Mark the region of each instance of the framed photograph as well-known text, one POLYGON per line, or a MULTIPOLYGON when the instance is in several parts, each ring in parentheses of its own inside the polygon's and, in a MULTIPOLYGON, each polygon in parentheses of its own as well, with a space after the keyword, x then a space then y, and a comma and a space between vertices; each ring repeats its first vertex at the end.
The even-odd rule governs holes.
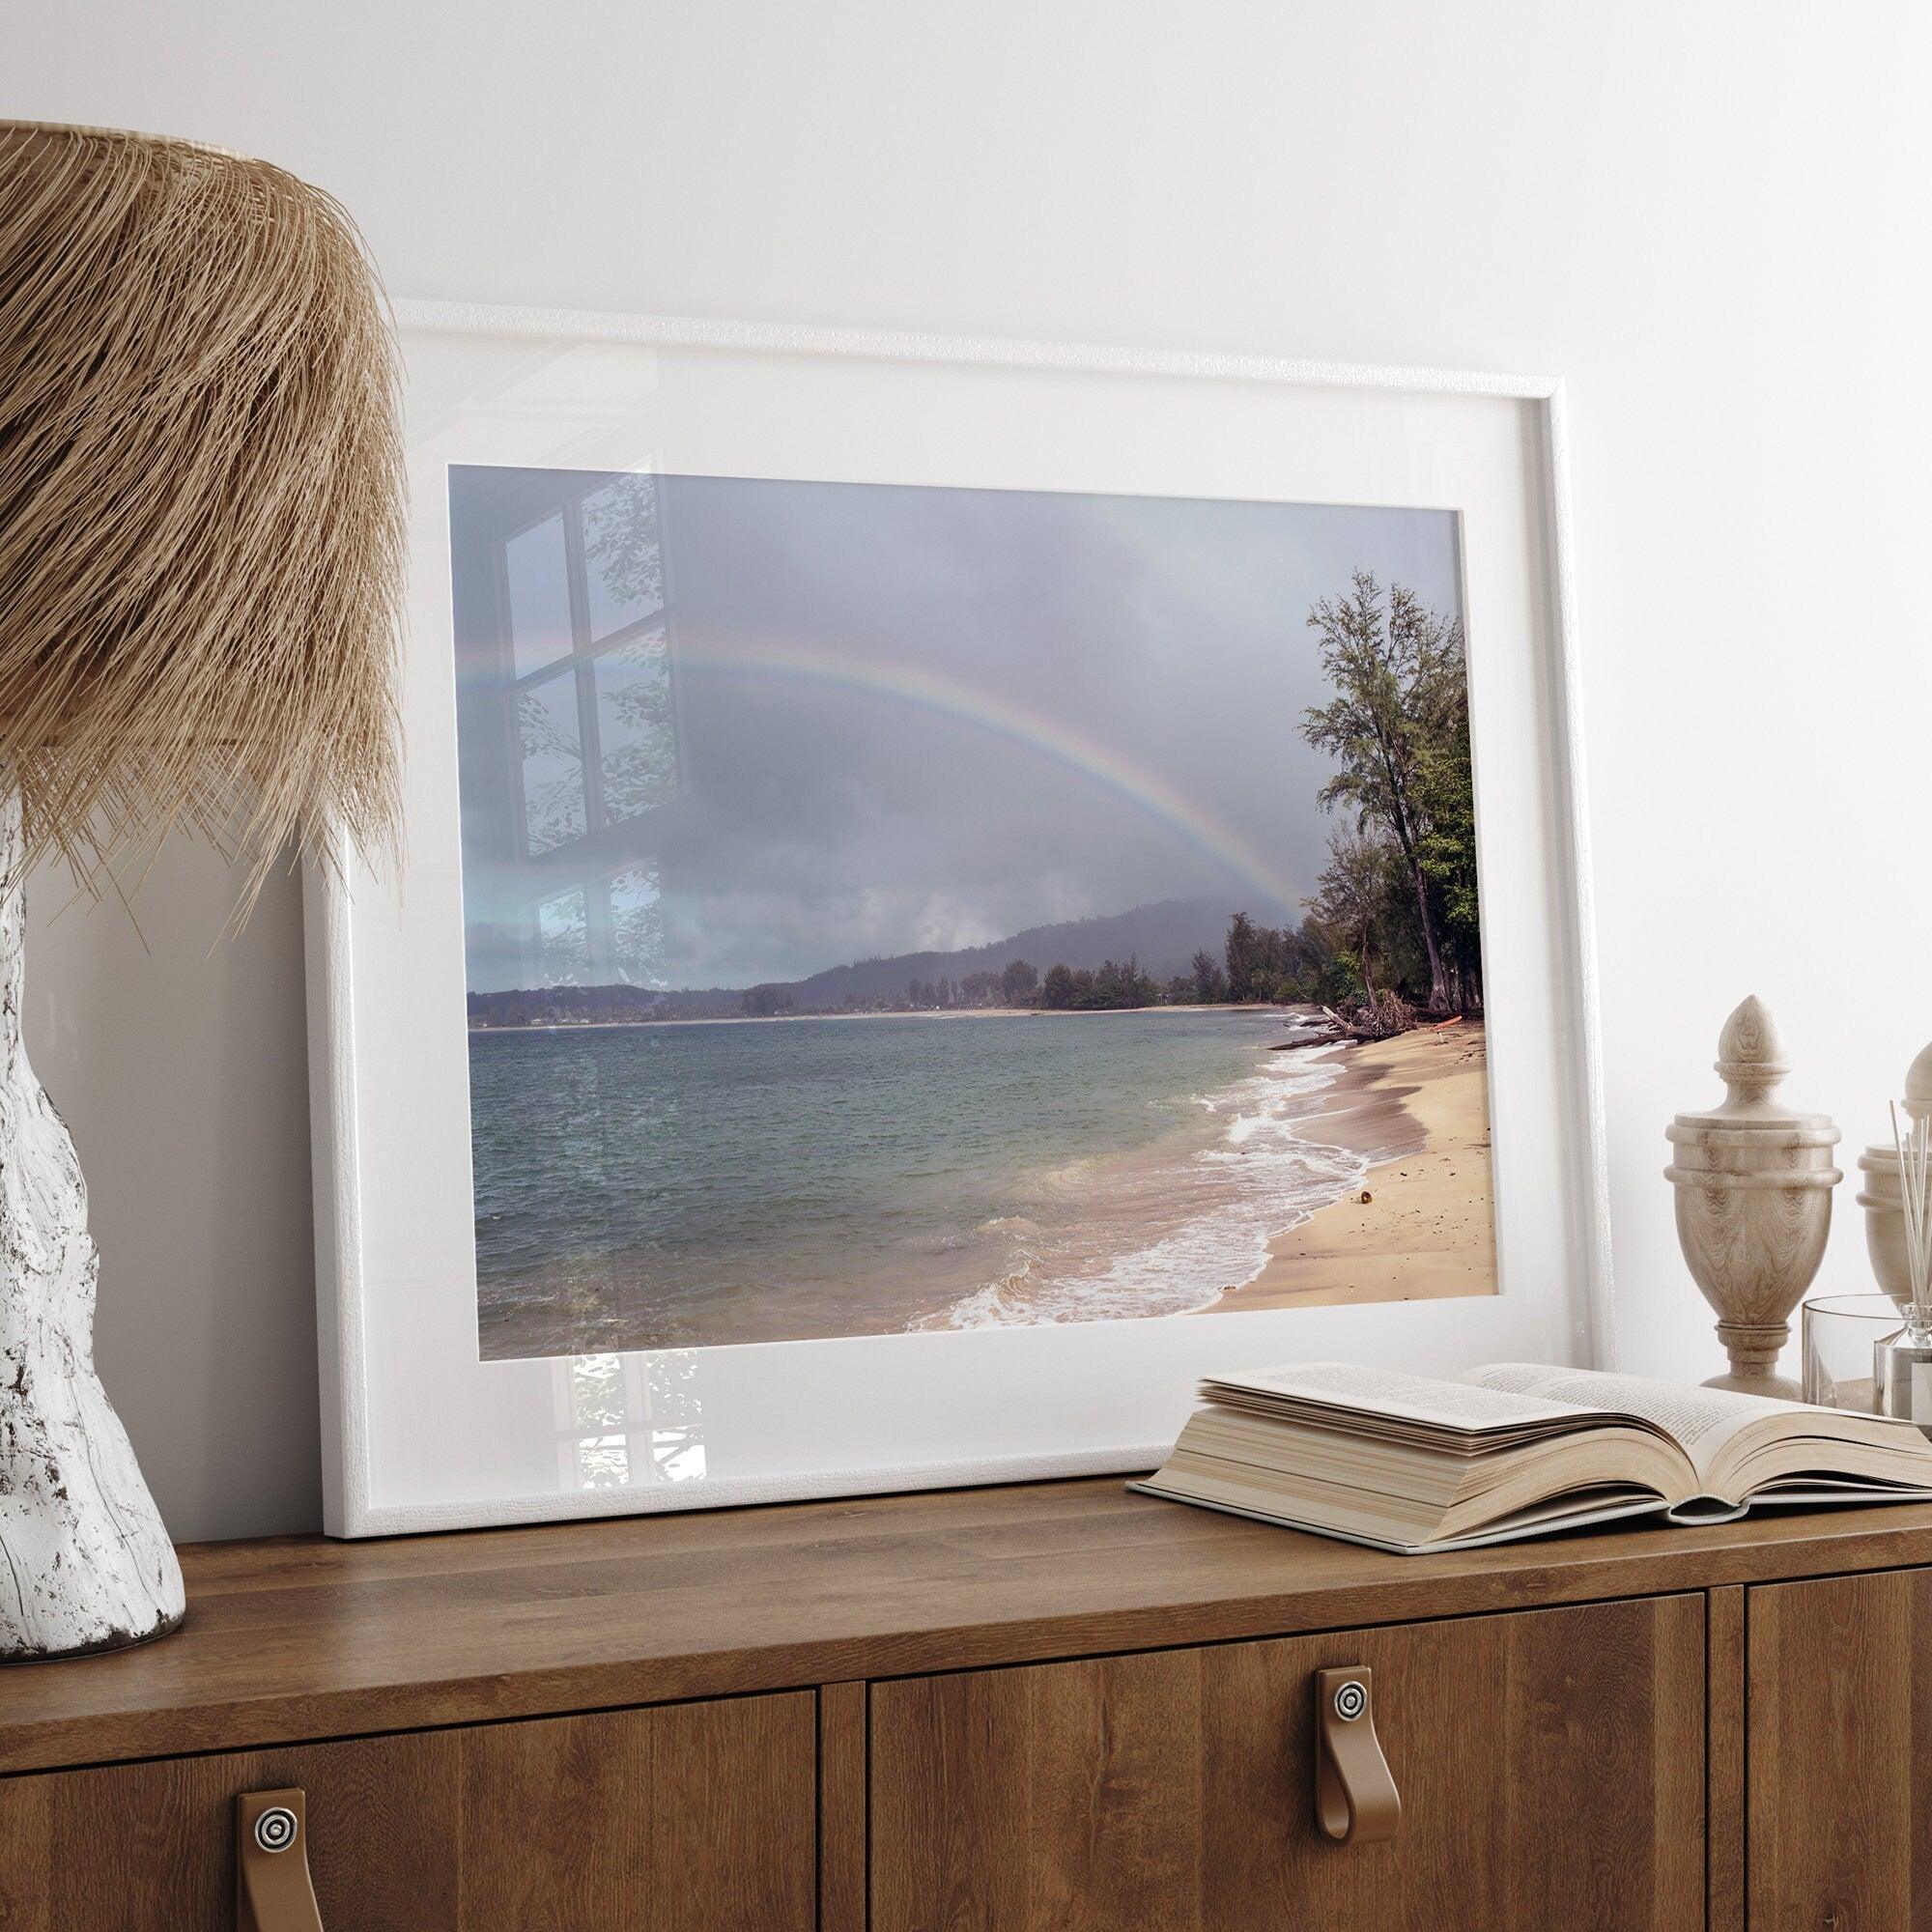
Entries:
POLYGON ((1559 384, 1548 380, 408 303, 403 321, 412 515, 404 693, 407 856, 400 878, 316 868, 308 914, 327 1528, 347 1536, 1143 1468, 1161 1459, 1207 1373, 1337 1356, 1423 1371, 1506 1357, 1591 1362, 1608 1351, 1609 1278, 1559 384))

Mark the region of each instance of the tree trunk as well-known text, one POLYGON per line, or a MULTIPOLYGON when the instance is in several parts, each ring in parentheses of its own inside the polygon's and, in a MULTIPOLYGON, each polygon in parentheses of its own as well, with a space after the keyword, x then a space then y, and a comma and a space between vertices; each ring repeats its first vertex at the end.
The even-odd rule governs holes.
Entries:
POLYGON ((29 1065, 21 1036, 23 858, 19 795, 10 788, 0 800, 0 1661, 109 1649, 162 1634, 181 1621, 185 1605, 176 1555, 128 1440, 94 1369, 91 1342, 99 1259, 86 1226, 86 1189, 71 1138, 29 1065))
POLYGON ((1451 1005, 1445 970, 1429 907, 1426 880, 1418 861, 1414 857, 1408 840, 1406 836, 1402 840, 1417 898, 1419 918, 1431 977, 1431 1008, 1446 1011, 1451 1005))
POLYGON ((1385 814, 1395 835, 1417 896, 1419 921, 1431 977, 1431 1007, 1439 1010, 1448 1009, 1449 998, 1445 972, 1428 903, 1426 880, 1412 832, 1407 788, 1402 774, 1402 766, 1386 737, 1378 736, 1378 753, 1389 802, 1385 814))

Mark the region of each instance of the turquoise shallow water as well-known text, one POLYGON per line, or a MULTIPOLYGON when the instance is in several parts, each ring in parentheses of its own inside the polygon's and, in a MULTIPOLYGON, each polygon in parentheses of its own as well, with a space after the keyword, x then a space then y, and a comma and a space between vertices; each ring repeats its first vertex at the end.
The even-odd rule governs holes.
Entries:
POLYGON ((1281 1012, 1171 1010, 1093 1014, 869 1018, 472 1033, 469 1047, 481 1345, 486 1358, 895 1332, 911 1328, 1142 1317, 1200 1308, 1263 1265, 1267 1240, 1347 1188, 1364 1163, 1296 1128, 1334 1071, 1321 1049, 1267 1050, 1291 1036, 1281 1012))

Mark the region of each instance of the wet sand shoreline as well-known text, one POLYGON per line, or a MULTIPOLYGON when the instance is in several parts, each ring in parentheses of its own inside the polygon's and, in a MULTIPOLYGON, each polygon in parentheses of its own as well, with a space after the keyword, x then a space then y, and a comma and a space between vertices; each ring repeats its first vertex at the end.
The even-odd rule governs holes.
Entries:
POLYGON ((1297 1124, 1307 1139, 1350 1149, 1373 1162, 1360 1187, 1270 1242, 1270 1260, 1255 1280, 1225 1292, 1207 1313, 1494 1293, 1495 1278, 1485 1037, 1481 1025, 1466 1023, 1347 1048, 1336 1082, 1321 1096, 1321 1106, 1297 1124))

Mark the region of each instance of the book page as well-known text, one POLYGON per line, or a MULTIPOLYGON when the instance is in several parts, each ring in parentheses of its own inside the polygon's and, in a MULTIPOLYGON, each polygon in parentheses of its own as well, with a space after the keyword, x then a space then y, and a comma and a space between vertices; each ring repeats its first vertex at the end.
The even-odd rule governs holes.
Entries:
POLYGON ((1813 1412, 1804 1404, 1631 1376, 1542 1364, 1502 1363, 1467 1372, 1469 1384, 1518 1397, 1529 1395, 1596 1406, 1639 1417, 1656 1425, 1680 1444, 1702 1476, 1708 1476, 1713 1462, 1741 1429, 1780 1415, 1808 1416, 1813 1412))
POLYGON ((1467 1380, 1447 1380, 1344 1363, 1308 1363, 1256 1374, 1208 1378, 1202 1392, 1211 1401, 1226 1391, 1389 1416, 1440 1429, 1477 1433, 1564 1422, 1583 1417, 1596 1419, 1594 1406, 1575 1400, 1467 1380))

